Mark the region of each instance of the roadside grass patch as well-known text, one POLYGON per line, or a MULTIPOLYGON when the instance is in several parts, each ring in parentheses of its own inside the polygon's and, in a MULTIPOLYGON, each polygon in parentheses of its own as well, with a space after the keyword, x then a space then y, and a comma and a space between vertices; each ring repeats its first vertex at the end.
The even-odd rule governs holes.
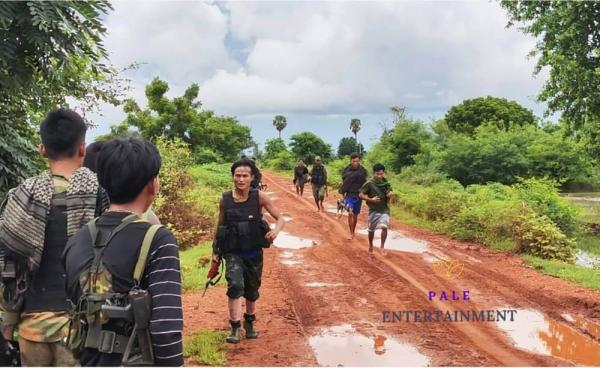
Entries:
POLYGON ((544 274, 555 276, 574 282, 581 285, 595 289, 600 291, 600 272, 596 269, 591 269, 561 261, 555 260, 548 260, 529 255, 523 255, 522 258, 530 265, 544 274))
POLYGON ((194 364, 213 366, 224 366, 226 363, 226 357, 225 340, 227 333, 223 331, 198 331, 184 337, 183 346, 183 353, 186 358, 191 358, 194 364))
MULTIPOLYGON (((203 289, 206 281, 206 276, 210 268, 212 251, 211 242, 205 241, 198 245, 182 251, 180 251, 180 257, 182 276, 182 288, 184 292, 203 289)), ((224 276, 223 276, 217 285, 223 285, 224 276)))

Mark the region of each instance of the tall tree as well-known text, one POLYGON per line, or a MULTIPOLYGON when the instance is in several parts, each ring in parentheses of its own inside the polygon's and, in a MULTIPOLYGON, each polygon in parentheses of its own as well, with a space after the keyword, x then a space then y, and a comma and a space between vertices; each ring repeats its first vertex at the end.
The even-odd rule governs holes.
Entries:
POLYGON ((276 115, 273 120, 273 124, 277 130, 279 135, 279 138, 281 138, 281 132, 287 125, 287 121, 285 116, 281 115, 276 115))
POLYGON ((356 149, 360 154, 360 148, 358 145, 357 133, 360 131, 361 127, 361 123, 360 119, 356 118, 352 118, 350 124, 350 128, 352 132, 354 135, 355 142, 357 143, 356 145, 356 149))
POLYGON ((359 143, 358 145, 354 137, 343 137, 340 141, 338 146, 337 155, 340 158, 344 158, 350 155, 355 152, 364 152, 364 147, 359 143))
POLYGON ((297 158, 302 159, 306 162, 313 162, 316 155, 321 156, 323 160, 327 160, 332 157, 331 146, 323 141, 322 139, 313 133, 309 132, 301 132, 292 136, 290 144, 291 150, 297 158))
POLYGON ((549 113, 561 111, 572 131, 582 130, 587 125, 600 125, 600 1, 548 1, 538 2, 505 0, 500 2, 509 15, 508 26, 521 25, 520 30, 539 39, 531 54, 538 57, 534 73, 538 73, 547 66, 550 73, 549 78, 538 97, 542 101, 547 102, 549 113))
POLYGON ((208 157, 209 150, 213 152, 221 159, 227 161, 234 160, 242 150, 252 147, 254 143, 250 134, 250 129, 246 126, 242 125, 233 117, 215 115, 213 111, 200 109, 202 105, 198 99, 199 85, 193 84, 187 88, 182 96, 171 99, 165 96, 170 86, 165 82, 156 77, 147 87, 145 91, 148 102, 146 109, 142 110, 135 100, 129 99, 125 101, 124 111, 127 115, 125 120, 118 126, 111 129, 115 132, 128 132, 130 126, 137 128, 142 136, 147 139, 153 139, 163 135, 169 139, 178 138, 190 145, 193 152, 202 152, 203 157, 208 157))
POLYGON ((93 109, 102 101, 117 104, 123 91, 118 85, 125 80, 118 79, 118 72, 106 62, 107 52, 101 43, 106 31, 101 21, 112 8, 107 0, 89 2, 66 1, 56 2, 0 2, 0 87, 0 125, 2 131, 0 135, 0 199, 8 187, 14 186, 25 177, 30 175, 37 169, 36 126, 46 112, 58 106, 66 106, 69 97, 82 102, 80 110, 85 112, 93 109))

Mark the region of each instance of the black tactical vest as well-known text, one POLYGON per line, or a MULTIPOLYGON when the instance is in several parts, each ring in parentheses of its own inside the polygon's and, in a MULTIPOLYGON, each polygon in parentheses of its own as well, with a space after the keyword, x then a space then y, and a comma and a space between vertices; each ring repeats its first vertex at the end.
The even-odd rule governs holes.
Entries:
POLYGON ((67 218, 66 193, 59 193, 53 195, 45 231, 45 239, 43 252, 39 269, 35 273, 29 286, 25 293, 24 304, 24 312, 64 311, 69 309, 66 292, 66 276, 62 260, 62 254, 67 242, 67 218))
POLYGON ((224 253, 237 250, 247 250, 259 248, 263 246, 265 242, 264 237, 264 231, 262 223, 262 214, 260 210, 259 195, 258 190, 252 189, 248 195, 248 199, 244 202, 238 203, 234 202, 232 193, 231 191, 223 193, 224 207, 224 221, 223 225, 226 229, 221 250, 224 253))

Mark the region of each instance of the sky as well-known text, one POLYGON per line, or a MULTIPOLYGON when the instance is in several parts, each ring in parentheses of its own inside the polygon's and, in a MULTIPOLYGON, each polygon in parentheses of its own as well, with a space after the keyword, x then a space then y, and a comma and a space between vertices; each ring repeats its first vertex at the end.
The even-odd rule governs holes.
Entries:
MULTIPOLYGON (((443 117, 449 108, 465 99, 490 95, 515 100, 541 116, 545 107, 534 100, 546 78, 546 72, 533 76, 535 60, 527 57, 536 41, 514 28, 506 29, 507 15, 496 1, 434 2, 384 1, 378 2, 277 2, 113 1, 114 10, 106 18, 107 35, 104 42, 113 64, 119 68, 137 61, 145 64, 125 75, 131 79, 131 96, 145 106, 144 88, 156 75, 169 83, 168 97, 178 96, 192 83, 199 83, 202 106, 221 115, 236 116, 241 123, 250 127, 255 141, 260 144, 278 135, 272 124, 273 115, 281 114, 287 117, 288 126, 282 133, 284 140, 301 131, 312 131, 336 149, 341 137, 350 136, 349 121, 358 117, 363 124, 358 138, 367 148, 378 140, 384 126, 391 126, 390 106, 404 106, 410 116, 428 122, 443 117)), ((100 115, 90 116, 98 126, 90 131, 90 141, 124 119, 122 109, 103 104, 100 115)))

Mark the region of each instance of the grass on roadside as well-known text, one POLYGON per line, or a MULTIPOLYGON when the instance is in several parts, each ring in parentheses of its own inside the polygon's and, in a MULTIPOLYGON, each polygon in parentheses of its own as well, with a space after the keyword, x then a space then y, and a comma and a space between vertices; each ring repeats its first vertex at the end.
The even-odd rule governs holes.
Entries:
POLYGON ((225 345, 226 344, 225 339, 228 333, 221 331, 198 331, 188 336, 184 337, 183 348, 184 357, 193 359, 195 364, 214 366, 222 366, 226 364, 225 345))
MULTIPOLYGON (((180 256, 182 275, 182 287, 184 292, 203 288, 206 281, 206 276, 209 270, 211 262, 211 256, 212 252, 211 243, 207 241, 200 244, 199 245, 180 252, 180 256)), ((218 285, 223 283, 224 276, 223 276, 218 285)))
POLYGON ((523 259, 530 265, 541 272, 550 275, 559 277, 596 290, 600 291, 600 272, 596 269, 592 269, 555 260, 547 260, 537 257, 529 255, 522 255, 523 259))

